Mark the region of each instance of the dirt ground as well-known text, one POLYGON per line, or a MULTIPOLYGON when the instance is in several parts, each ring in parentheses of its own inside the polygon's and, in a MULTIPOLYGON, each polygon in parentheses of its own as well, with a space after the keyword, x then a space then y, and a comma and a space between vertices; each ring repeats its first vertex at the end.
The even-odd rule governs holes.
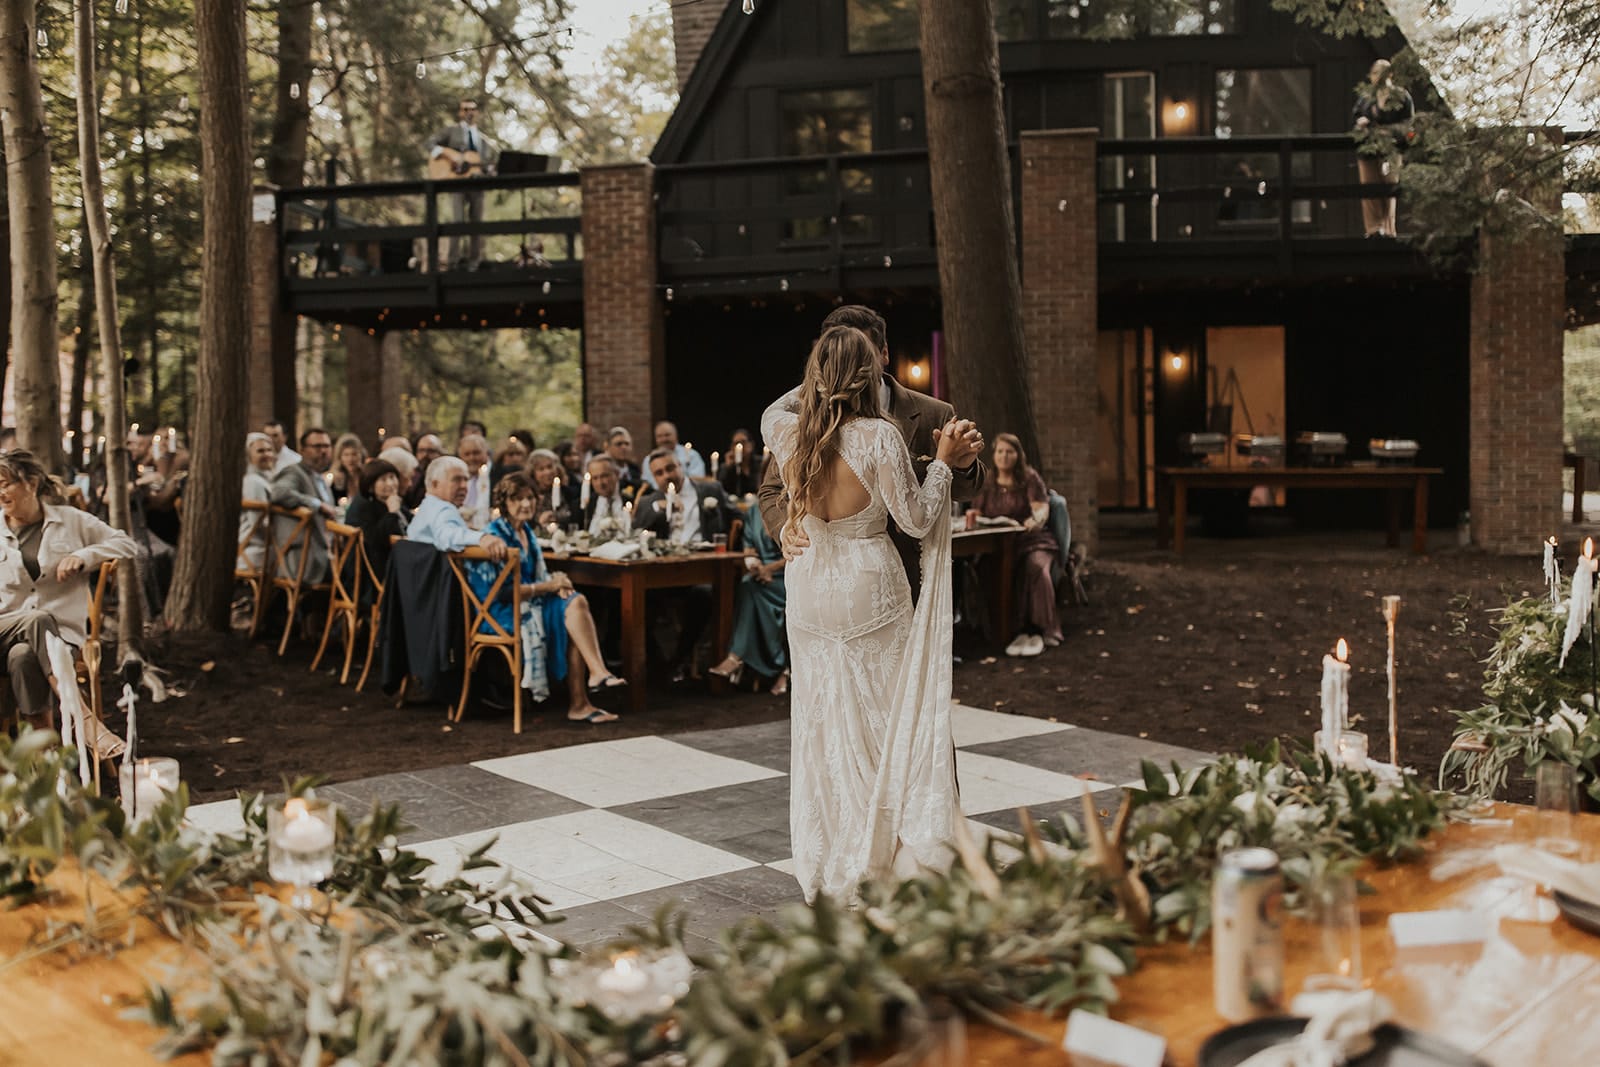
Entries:
MULTIPOLYGON (((1537 559, 1505 559, 1449 548, 1423 558, 1383 548, 1381 534, 1263 536, 1235 541, 1192 540, 1184 561, 1153 550, 1147 528, 1110 525, 1088 581, 1092 604, 1068 609, 1065 644, 1034 659, 1006 659, 971 632, 959 635, 954 694, 963 703, 1220 752, 1281 736, 1307 741, 1315 728, 1322 656, 1341 635, 1351 643, 1353 716, 1371 736, 1374 753, 1386 753, 1385 633, 1379 598, 1394 593, 1404 598, 1398 626, 1401 760, 1432 775, 1451 737, 1450 709, 1471 706, 1479 691, 1480 662, 1491 638, 1489 610, 1541 584, 1537 559)), ((318 772, 336 781, 599 740, 763 722, 786 716, 787 704, 762 692, 711 698, 703 686, 657 687, 650 711, 607 726, 566 723, 562 698, 525 712, 525 730, 513 735, 509 713, 478 709, 453 726, 437 702, 400 706, 374 689, 358 694, 329 671, 308 672, 312 648, 296 643, 282 660, 265 639, 168 637, 154 642, 154 657, 184 695, 158 706, 141 705, 143 750, 178 757, 197 801, 223 798, 240 789, 276 789, 286 776, 318 772)), ((109 725, 121 731, 120 715, 109 702, 109 725)))

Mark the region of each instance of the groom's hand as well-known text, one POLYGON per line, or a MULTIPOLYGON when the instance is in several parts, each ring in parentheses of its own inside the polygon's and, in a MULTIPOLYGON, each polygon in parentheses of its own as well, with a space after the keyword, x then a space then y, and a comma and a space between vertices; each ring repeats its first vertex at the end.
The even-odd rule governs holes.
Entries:
POLYGON ((786 523, 783 529, 780 539, 784 558, 787 563, 791 563, 800 557, 801 553, 810 546, 809 538, 804 532, 793 525, 786 523))

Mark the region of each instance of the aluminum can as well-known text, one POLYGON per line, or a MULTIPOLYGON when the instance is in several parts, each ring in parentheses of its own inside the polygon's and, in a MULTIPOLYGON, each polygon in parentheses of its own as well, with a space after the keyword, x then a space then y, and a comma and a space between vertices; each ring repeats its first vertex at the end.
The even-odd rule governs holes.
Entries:
POLYGON ((1212 942, 1214 961, 1214 999, 1216 1012, 1228 1021, 1239 1022, 1282 1012, 1284 981, 1284 937, 1281 922, 1283 882, 1278 856, 1270 849, 1255 847, 1229 851, 1220 857, 1212 894, 1212 942))

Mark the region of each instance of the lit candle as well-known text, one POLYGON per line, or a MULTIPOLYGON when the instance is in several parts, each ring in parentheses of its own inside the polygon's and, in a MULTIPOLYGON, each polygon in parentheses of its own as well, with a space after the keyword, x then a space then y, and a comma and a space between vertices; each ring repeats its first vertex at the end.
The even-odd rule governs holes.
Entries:
POLYGON ((1387 659, 1387 670, 1389 717, 1390 763, 1399 768, 1396 666, 1396 622, 1402 599, 1396 595, 1388 595, 1382 599, 1382 608, 1386 623, 1388 648, 1387 659))
POLYGON ((561 480, 557 476, 552 483, 550 498, 550 506, 552 510, 558 510, 560 506, 560 490, 561 480))
POLYGON ((159 462, 163 457, 163 441, 161 435, 157 434, 152 437, 151 456, 154 461, 159 462))
POLYGON ((744 460, 744 446, 743 441, 736 443, 734 454, 734 462, 736 467, 742 469, 744 460))
POLYGON ((1325 655, 1323 661, 1324 669, 1321 688, 1322 736, 1322 750, 1337 763, 1339 757, 1338 742, 1348 723, 1348 686, 1351 670, 1348 661, 1348 645, 1342 637, 1338 642, 1335 655, 1325 655))
POLYGON ((719 470, 719 452, 713 451, 710 458, 710 472, 712 478, 717 478, 719 470))
POLYGON ((131 825, 137 826, 143 822, 178 789, 179 781, 176 761, 170 758, 139 759, 125 766, 122 772, 123 808, 131 825))
POLYGON ((167 447, 169 452, 175 455, 177 450, 176 437, 176 432, 175 427, 169 427, 167 434, 167 447))
POLYGON ((589 505, 591 496, 591 488, 592 476, 586 470, 580 490, 580 509, 587 509, 589 505))
POLYGON ((1544 542, 1543 551, 1543 571, 1553 605, 1559 604, 1560 597, 1559 588, 1560 575, 1559 564, 1556 554, 1558 543, 1555 537, 1551 536, 1544 542))
POLYGON ((631 534, 632 528, 633 502, 624 502, 622 522, 622 533, 625 535, 631 534))
POLYGON ((672 483, 668 483, 666 493, 666 507, 669 523, 671 522, 678 508, 678 493, 676 485, 672 483))
POLYGON ((603 992, 624 996, 632 996, 640 993, 650 984, 649 976, 628 956, 619 956, 610 969, 600 974, 595 980, 596 987, 603 992))
POLYGON ((324 473, 323 477, 326 484, 331 487, 334 479, 334 474, 331 470, 324 473))
POLYGON ((287 801, 284 810, 285 821, 279 841, 279 846, 290 853, 312 854, 324 851, 332 847, 334 840, 334 831, 326 822, 312 814, 306 801, 297 797, 287 801))
POLYGON ((106 439, 104 435, 97 436, 96 447, 96 456, 103 456, 104 454, 106 439))
POLYGON ((63 440, 63 449, 69 456, 72 452, 74 433, 72 430, 67 430, 64 435, 63 440))

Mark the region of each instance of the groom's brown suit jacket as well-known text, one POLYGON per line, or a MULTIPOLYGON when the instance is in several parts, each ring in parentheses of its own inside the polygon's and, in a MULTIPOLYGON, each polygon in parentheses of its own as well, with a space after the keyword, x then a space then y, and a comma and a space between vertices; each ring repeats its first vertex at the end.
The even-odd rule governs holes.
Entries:
MULTIPOLYGON (((906 388, 885 374, 890 391, 890 408, 886 415, 898 428, 908 445, 918 481, 924 479, 935 450, 934 433, 956 415, 949 403, 906 388)), ((788 499, 775 458, 769 453, 758 494, 763 524, 775 539, 779 538, 787 517, 788 499)), ((891 521, 889 532, 902 560, 915 598, 920 588, 919 542, 901 532, 891 521)), ((957 500, 970 500, 983 487, 986 471, 981 459, 975 459, 967 469, 953 472, 952 497, 957 500)))

